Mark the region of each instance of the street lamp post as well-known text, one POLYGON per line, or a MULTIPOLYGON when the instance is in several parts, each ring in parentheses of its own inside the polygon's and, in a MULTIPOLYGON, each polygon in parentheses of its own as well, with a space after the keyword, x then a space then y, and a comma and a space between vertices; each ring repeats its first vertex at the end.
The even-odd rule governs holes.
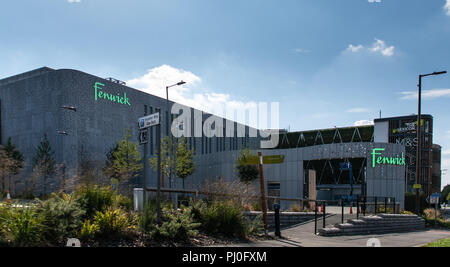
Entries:
MULTIPOLYGON (((66 191, 66 164, 63 158, 63 163, 61 164, 62 170, 62 187, 64 194, 66 191)), ((75 112, 77 111, 76 107, 68 105, 64 105, 60 107, 61 109, 70 110, 75 112)), ((67 131, 63 130, 60 130, 56 132, 61 135, 68 135, 67 131)))
MULTIPOLYGON (((169 158, 172 151, 172 140, 173 142, 170 132, 170 120, 171 114, 169 100, 168 89, 175 86, 180 86, 186 83, 182 79, 181 81, 175 84, 168 86, 166 86, 166 105, 167 113, 166 126, 167 131, 166 133, 169 138, 169 152, 168 150, 169 158)), ((171 188, 171 183, 172 173, 171 171, 170 177, 168 177, 170 184, 169 188, 170 186, 171 188)), ((169 168, 173 168, 175 166, 169 166, 169 168)))
MULTIPOLYGON (((434 72, 429 74, 419 75, 418 94, 418 109, 417 130, 417 138, 418 140, 417 145, 416 166, 416 183, 417 185, 421 183, 420 181, 421 171, 420 164, 421 166, 421 104, 422 78, 425 77, 429 76, 445 74, 448 72, 444 71, 441 71, 443 72, 434 72)), ((420 207, 420 190, 416 185, 416 214, 419 215, 420 207)))

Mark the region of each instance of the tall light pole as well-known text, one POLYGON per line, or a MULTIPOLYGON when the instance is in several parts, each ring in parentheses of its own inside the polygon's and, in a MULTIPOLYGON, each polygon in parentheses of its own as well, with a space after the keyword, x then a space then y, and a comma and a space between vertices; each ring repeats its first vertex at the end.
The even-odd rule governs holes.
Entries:
MULTIPOLYGON (((417 144, 416 167, 416 185, 421 184, 420 175, 421 177, 421 167, 420 169, 421 161, 421 106, 422 78, 424 77, 444 74, 448 73, 445 71, 440 71, 442 72, 435 72, 428 74, 419 75, 418 94, 418 108, 417 131, 417 137, 418 141, 417 144)), ((420 190, 417 185, 416 188, 416 214, 419 215, 420 207, 420 190)))
MULTIPOLYGON (((66 191, 66 164, 63 157, 63 162, 61 165, 63 174, 62 179, 62 187, 64 194, 66 191)), ((60 107, 61 109, 70 110, 75 112, 77 111, 76 107, 68 105, 64 105, 60 107)), ((64 130, 60 130, 56 132, 61 135, 66 135, 67 137, 68 133, 64 130)))
MULTIPOLYGON (((166 128, 167 129, 166 133, 169 139, 169 152, 168 150, 169 158, 172 151, 172 137, 170 133, 170 121, 171 113, 169 101, 168 89, 175 86, 180 86, 187 83, 182 80, 181 81, 175 84, 168 86, 166 86, 166 107, 167 111, 166 128)), ((170 184, 170 188, 171 186, 171 177, 168 177, 170 184)), ((172 176, 172 172, 171 170, 170 175, 172 176)), ((168 167, 171 168, 175 166, 173 166, 168 167)), ((173 164, 175 164, 174 162, 173 160, 173 164)))

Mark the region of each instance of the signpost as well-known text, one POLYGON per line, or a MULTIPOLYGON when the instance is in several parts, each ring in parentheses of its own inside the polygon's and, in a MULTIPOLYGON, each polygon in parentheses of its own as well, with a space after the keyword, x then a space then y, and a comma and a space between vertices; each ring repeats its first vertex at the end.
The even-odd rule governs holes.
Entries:
POLYGON ((138 120, 138 126, 140 130, 145 129, 160 124, 160 115, 159 113, 155 113, 148 116, 143 117, 138 120))
POLYGON ((439 193, 433 193, 430 197, 430 204, 434 204, 435 206, 435 226, 437 223, 437 211, 439 203, 440 195, 439 193))
POLYGON ((280 164, 284 162, 285 155, 262 156, 262 152, 258 152, 258 156, 252 156, 247 158, 246 160, 246 164, 250 165, 254 165, 259 164, 260 182, 261 198, 262 208, 264 223, 264 227, 266 234, 268 230, 268 220, 266 200, 265 189, 264 177, 263 168, 263 164, 280 164))
POLYGON ((158 108, 156 113, 138 119, 138 128, 140 129, 139 142, 144 145, 144 181, 143 185, 144 189, 144 205, 147 200, 146 195, 146 187, 147 173, 146 169, 147 155, 147 146, 149 133, 148 132, 150 127, 157 126, 156 135, 158 159, 158 163, 157 188, 157 221, 159 225, 161 221, 160 194, 161 188, 160 180, 161 174, 160 166, 161 164, 161 155, 160 151, 161 147, 160 142, 161 142, 160 137, 161 126, 160 125, 160 111, 158 108))

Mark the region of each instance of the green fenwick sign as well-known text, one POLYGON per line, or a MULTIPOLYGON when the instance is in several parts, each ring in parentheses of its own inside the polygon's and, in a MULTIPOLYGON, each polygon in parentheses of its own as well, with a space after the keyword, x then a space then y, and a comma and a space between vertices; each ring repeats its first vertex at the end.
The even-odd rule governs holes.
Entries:
POLYGON ((384 149, 386 148, 374 148, 371 154, 372 154, 372 166, 374 169, 376 165, 392 165, 405 166, 405 160, 404 153, 402 153, 401 157, 397 156, 398 157, 383 157, 381 152, 386 150, 384 149))
POLYGON ((96 82, 94 86, 95 92, 95 101, 101 100, 102 99, 107 100, 121 104, 131 106, 131 104, 125 92, 121 96, 119 92, 116 95, 105 92, 105 84, 99 83, 101 82, 96 82))

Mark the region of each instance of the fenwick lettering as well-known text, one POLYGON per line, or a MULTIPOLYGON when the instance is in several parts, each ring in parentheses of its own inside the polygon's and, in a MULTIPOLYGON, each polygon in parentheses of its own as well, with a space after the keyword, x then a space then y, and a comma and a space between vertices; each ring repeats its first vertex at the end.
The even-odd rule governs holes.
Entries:
POLYGON ((95 101, 96 101, 100 99, 105 99, 125 105, 131 106, 131 104, 129 101, 125 92, 124 92, 122 97, 119 93, 115 95, 105 92, 104 89, 105 85, 99 82, 96 82, 94 86, 95 92, 95 101))
POLYGON ((371 166, 375 167, 377 163, 378 164, 397 165, 404 166, 405 164, 405 159, 404 154, 403 152, 401 157, 398 156, 396 157, 389 157, 377 156, 383 154, 379 152, 385 151, 385 148, 374 148, 372 152, 373 165, 371 166))

